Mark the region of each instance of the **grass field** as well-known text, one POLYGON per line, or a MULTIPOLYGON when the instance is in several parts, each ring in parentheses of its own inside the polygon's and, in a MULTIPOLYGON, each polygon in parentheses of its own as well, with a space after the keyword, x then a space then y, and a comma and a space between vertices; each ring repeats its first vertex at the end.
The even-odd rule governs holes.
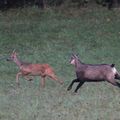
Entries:
POLYGON ((15 78, 18 68, 14 63, 5 61, 5 60, 0 61, 0 120, 120 120, 120 89, 106 82, 96 83, 85 83, 79 90, 77 95, 72 94, 76 86, 75 84, 73 88, 70 92, 65 91, 70 83, 75 77, 74 66, 69 64, 69 60, 70 56, 73 51, 79 54, 82 61, 86 63, 90 63, 94 64, 99 63, 116 63, 116 67, 120 72, 120 18, 119 9, 114 9, 113 11, 109 11, 105 8, 90 8, 63 10, 55 10, 49 9, 42 11, 36 8, 23 8, 25 9, 10 10, 6 12, 0 12, 0 57, 5 56, 9 56, 11 52, 15 49, 18 53, 19 58, 25 61, 36 63, 47 63, 51 65, 54 69, 58 77, 64 80, 64 84, 60 85, 56 82, 49 79, 46 80, 46 87, 43 89, 39 87, 40 78, 36 76, 31 86, 28 81, 27 81, 20 77, 20 86, 18 89, 15 82, 15 78))

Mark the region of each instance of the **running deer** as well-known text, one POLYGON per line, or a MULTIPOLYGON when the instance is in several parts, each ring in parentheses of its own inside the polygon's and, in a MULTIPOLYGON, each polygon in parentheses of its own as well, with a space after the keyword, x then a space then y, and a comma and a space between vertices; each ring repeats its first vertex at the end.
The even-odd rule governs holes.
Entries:
POLYGON ((41 81, 41 86, 44 87, 45 87, 45 79, 47 76, 56 81, 58 81, 61 85, 63 82, 63 81, 58 79, 54 72, 52 67, 48 64, 36 64, 23 62, 18 59, 17 54, 14 50, 11 55, 7 60, 8 61, 12 61, 19 67, 20 71, 17 73, 16 78, 16 82, 19 86, 19 77, 22 76, 26 79, 30 81, 33 80, 33 76, 41 76, 42 80, 41 81))
POLYGON ((79 83, 74 92, 76 93, 81 86, 86 82, 93 82, 106 81, 112 84, 112 85, 120 87, 120 83, 119 83, 114 79, 119 79, 120 81, 120 75, 116 69, 114 64, 86 64, 82 62, 81 61, 78 57, 77 55, 73 54, 71 57, 70 63, 74 65, 75 67, 76 74, 77 78, 72 81, 67 90, 73 89, 72 88, 72 87, 75 82, 79 82, 79 83))

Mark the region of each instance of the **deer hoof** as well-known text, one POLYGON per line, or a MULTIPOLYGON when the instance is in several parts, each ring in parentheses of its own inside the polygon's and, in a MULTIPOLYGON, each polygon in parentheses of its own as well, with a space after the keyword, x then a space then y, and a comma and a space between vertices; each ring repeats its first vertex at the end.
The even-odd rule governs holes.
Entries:
POLYGON ((73 92, 73 95, 78 95, 78 92, 73 92))
POLYGON ((68 89, 68 91, 72 89, 71 85, 70 87, 68 87, 67 91, 68 89))
POLYGON ((60 84, 63 84, 63 81, 60 81, 60 84))
POLYGON ((33 81, 33 79, 29 79, 28 81, 33 81))
POLYGON ((20 85, 20 83, 17 83, 17 87, 21 86, 20 85))

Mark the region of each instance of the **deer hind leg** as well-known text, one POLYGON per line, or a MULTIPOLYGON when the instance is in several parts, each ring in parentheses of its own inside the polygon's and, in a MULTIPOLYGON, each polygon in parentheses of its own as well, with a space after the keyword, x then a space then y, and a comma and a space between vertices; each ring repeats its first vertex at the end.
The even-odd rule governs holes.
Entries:
POLYGON ((60 82, 58 83, 63 84, 63 81, 58 79, 56 75, 55 74, 51 74, 47 76, 51 77, 50 78, 54 80, 60 82))
POLYGON ((119 84, 116 80, 112 79, 107 80, 108 82, 115 86, 119 87, 120 89, 120 82, 119 84))
POLYGON ((115 74, 115 79, 119 79, 120 81, 120 74, 116 73, 118 74, 115 74))
POLYGON ((46 87, 45 86, 45 77, 47 76, 42 76, 41 83, 42 88, 46 87))
POLYGON ((20 85, 19 81, 19 77, 23 75, 22 74, 21 72, 18 72, 16 76, 16 81, 17 85, 20 85))

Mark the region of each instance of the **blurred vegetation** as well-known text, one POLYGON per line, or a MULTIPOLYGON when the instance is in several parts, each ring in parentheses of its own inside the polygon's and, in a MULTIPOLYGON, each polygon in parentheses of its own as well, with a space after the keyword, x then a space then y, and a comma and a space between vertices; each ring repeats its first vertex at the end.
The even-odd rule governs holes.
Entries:
POLYGON ((0 3, 0 7, 2 10, 10 8, 21 7, 19 8, 23 7, 32 6, 36 6, 42 9, 44 9, 50 7, 64 7, 64 9, 72 7, 72 8, 76 8, 77 6, 77 8, 90 6, 94 4, 96 6, 98 6, 98 4, 103 6, 107 6, 110 10, 115 4, 119 5, 120 3, 120 1, 118 0, 1 0, 0 3))

